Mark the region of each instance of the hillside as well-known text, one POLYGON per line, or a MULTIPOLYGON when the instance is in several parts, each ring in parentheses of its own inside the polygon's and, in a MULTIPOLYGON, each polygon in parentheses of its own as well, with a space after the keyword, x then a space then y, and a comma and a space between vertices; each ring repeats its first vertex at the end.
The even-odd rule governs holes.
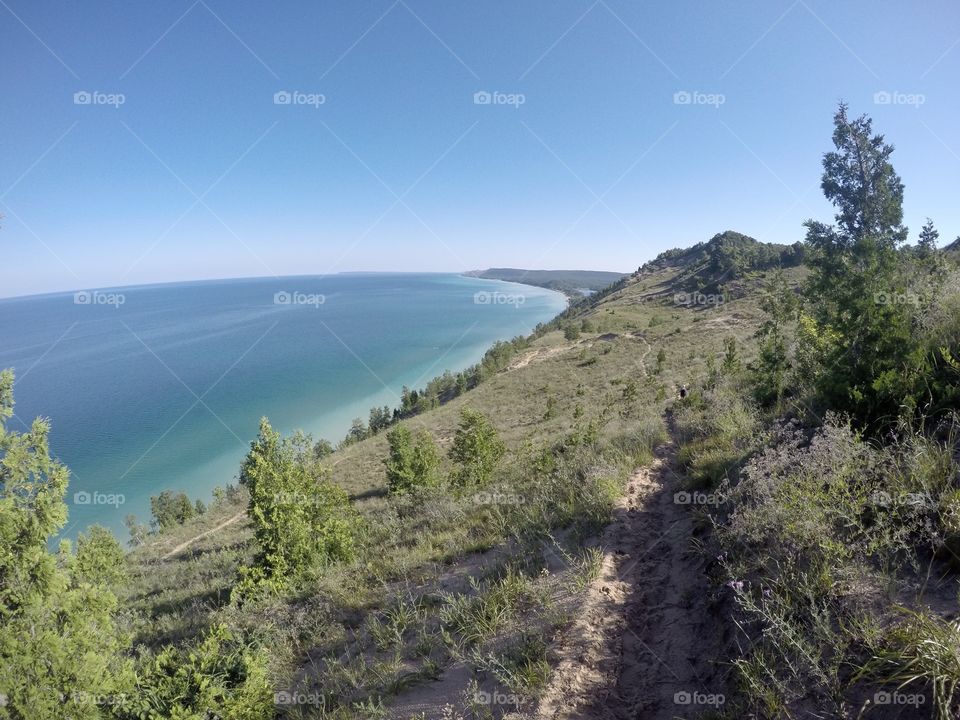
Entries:
POLYGON ((559 291, 573 297, 584 296, 584 290, 597 291, 624 277, 622 273, 598 271, 558 270, 527 270, 511 268, 488 268, 490 269, 465 272, 464 275, 468 276, 529 284, 559 291))
POLYGON ((637 271, 641 276, 673 269, 678 271, 676 282, 679 290, 690 292, 720 293, 725 285, 729 285, 731 289, 736 286, 736 281, 753 272, 770 270, 778 267, 785 268, 797 267, 803 263, 804 249, 801 244, 787 245, 764 243, 738 232, 727 230, 714 236, 708 241, 698 243, 690 248, 670 250, 660 254, 653 260, 641 266, 637 271))
POLYGON ((944 254, 955 262, 960 263, 960 237, 959 237, 948 245, 943 248, 944 254))
MULTIPOLYGON (((226 487, 200 516, 145 537, 107 582, 119 598, 118 620, 138 650, 139 690, 111 707, 111 718, 170 717, 174 708, 190 708, 182 717, 293 718, 600 718, 791 717, 954 717, 954 660, 960 637, 953 620, 960 585, 954 564, 960 425, 946 416, 933 435, 907 427, 883 442, 865 435, 811 394, 812 341, 790 307, 810 270, 784 261, 786 249, 723 233, 686 251, 672 251, 580 302, 530 336, 497 345, 475 369, 437 379, 397 400, 402 411, 350 436, 336 448, 303 435, 281 440, 266 426, 254 443, 239 486, 226 487), (324 555, 272 577, 258 574, 289 552, 285 543, 308 542, 323 537, 324 555), (690 287, 720 289, 710 302, 691 301, 690 287), (720 280, 714 262, 737 258, 733 272, 720 280)), ((930 313, 931 337, 956 349, 959 337, 946 295, 930 313)), ((7 674, 3 693, 20 693, 7 674)))

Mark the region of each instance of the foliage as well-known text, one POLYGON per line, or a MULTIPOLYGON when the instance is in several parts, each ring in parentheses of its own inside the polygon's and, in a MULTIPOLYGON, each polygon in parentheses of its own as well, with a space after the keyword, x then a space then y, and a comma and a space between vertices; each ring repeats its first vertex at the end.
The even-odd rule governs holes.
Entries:
POLYGON ((356 523, 345 492, 327 479, 327 468, 317 463, 309 462, 312 457, 312 445, 308 437, 301 435, 282 439, 264 417, 260 424, 260 431, 241 467, 241 482, 248 488, 250 495, 248 514, 254 525, 254 533, 258 549, 253 568, 248 570, 246 577, 254 583, 263 580, 271 581, 273 587, 282 588, 296 575, 312 565, 348 560, 354 556, 356 523))
POLYGON ((750 367, 756 400, 762 405, 769 405, 779 402, 783 395, 789 380, 792 364, 788 348, 788 330, 796 320, 798 309, 798 301, 795 294, 788 285, 782 271, 777 271, 768 287, 764 291, 761 301, 761 308, 767 316, 754 336, 759 340, 758 356, 754 364, 750 367))
POLYGON ((86 532, 79 535, 77 542, 77 548, 72 570, 75 581, 110 587, 122 584, 127 578, 125 554, 119 542, 109 530, 99 525, 93 525, 86 532))
POLYGON ((438 484, 440 460, 439 452, 428 430, 421 430, 414 439, 408 427, 404 424, 398 424, 386 434, 389 447, 389 456, 385 461, 388 488, 391 493, 406 492, 419 487, 430 487, 438 484))
POLYGON ((819 359, 818 390, 823 401, 836 410, 847 411, 866 424, 894 424, 905 406, 911 412, 922 400, 922 378, 928 369, 927 355, 916 330, 914 307, 921 302, 913 296, 905 267, 910 257, 899 250, 908 235, 902 223, 903 184, 889 161, 894 149, 878 134, 873 134, 871 120, 865 116, 850 120, 842 103, 834 117, 833 151, 824 155, 822 183, 824 194, 837 208, 835 227, 811 220, 806 223, 812 271, 806 293, 817 336, 825 339, 819 359))
POLYGON ((461 467, 454 478, 460 486, 483 485, 489 481, 496 465, 505 453, 505 447, 496 430, 487 418, 482 413, 465 406, 460 415, 460 422, 450 452, 450 456, 461 467))
POLYGON ((229 718, 233 720, 266 720, 275 716, 274 695, 268 678, 266 657, 262 651, 255 651, 238 640, 223 624, 213 627, 195 649, 165 648, 145 667, 138 682, 137 692, 125 712, 120 714, 122 720, 204 720, 212 717, 229 718))
MULTIPOLYGON (((131 680, 131 665, 120 656, 124 644, 112 621, 117 599, 107 589, 84 582, 75 585, 47 548, 48 540, 63 526, 67 515, 64 499, 68 482, 68 469, 50 457, 48 444, 49 424, 38 418, 24 434, 7 429, 6 423, 13 413, 13 373, 0 371, 0 695, 6 700, 5 716, 18 720, 52 720, 63 717, 100 718, 97 698, 117 698, 125 692, 131 680)), ((78 577, 97 576, 95 557, 86 539, 78 577)))
POLYGON ((161 533, 171 528, 184 523, 196 515, 196 508, 185 493, 174 493, 170 490, 164 490, 157 496, 152 496, 150 500, 151 511, 153 518, 152 523, 161 533))

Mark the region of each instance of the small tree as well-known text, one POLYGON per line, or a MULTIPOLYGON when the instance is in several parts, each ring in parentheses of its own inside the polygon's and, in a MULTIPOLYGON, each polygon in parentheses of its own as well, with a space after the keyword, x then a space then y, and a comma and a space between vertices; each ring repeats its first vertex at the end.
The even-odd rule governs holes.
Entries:
POLYGON ((431 435, 425 430, 421 430, 414 440, 408 427, 402 423, 387 432, 389 455, 385 461, 387 480, 389 491, 394 494, 405 492, 415 488, 436 485, 439 478, 439 453, 431 435))
POLYGON ((755 396, 760 403, 769 404, 779 401, 783 394, 791 367, 786 334, 788 325, 796 319, 798 304, 795 293, 789 287, 782 272, 778 270, 775 274, 771 285, 762 296, 761 307, 766 313, 767 317, 755 335, 760 340, 758 357, 755 363, 750 366, 755 396))
POLYGON ((184 492, 175 494, 170 490, 164 490, 157 496, 151 497, 150 501, 153 518, 153 524, 162 532, 170 528, 184 523, 195 515, 197 509, 184 492))
POLYGON ((908 235, 902 223, 903 184, 889 161, 894 149, 879 135, 874 135, 870 118, 849 119, 846 105, 841 104, 834 118, 833 151, 824 155, 822 185, 824 195, 837 207, 836 226, 810 220, 805 223, 812 271, 806 288, 816 337, 823 341, 816 383, 822 400, 835 409, 849 412, 861 421, 872 424, 895 421, 902 408, 916 405, 916 391, 922 383, 925 359, 913 322, 915 309, 901 299, 908 296, 903 254, 898 251, 908 235))
POLYGON ((388 427, 391 423, 392 412, 387 405, 382 407, 373 407, 370 411, 368 425, 370 434, 374 434, 388 427))
POLYGON ((13 414, 13 373, 0 371, 0 695, 4 701, 0 716, 17 719, 50 720, 67 717, 90 720, 102 717, 101 709, 88 698, 100 696, 118 696, 129 691, 133 684, 131 663, 123 658, 124 637, 116 628, 112 617, 117 605, 115 596, 101 585, 75 584, 47 547, 68 517, 64 498, 68 484, 68 469, 50 456, 48 438, 50 425, 39 418, 23 433, 7 429, 6 422, 13 414))
POLYGON ((76 582, 81 582, 109 587, 118 585, 125 581, 127 577, 125 554, 119 542, 109 530, 99 525, 92 525, 86 533, 80 533, 77 542, 77 549, 73 564, 73 575, 76 582))
POLYGON ((724 339, 724 356, 722 366, 724 372, 729 375, 739 370, 741 365, 737 349, 736 339, 733 335, 724 339))
POLYGON ((456 482, 461 486, 486 484, 491 478, 494 468, 505 453, 505 447, 496 430, 483 414, 466 406, 461 412, 460 421, 450 452, 450 457, 461 466, 455 477, 456 482))
POLYGON ((571 321, 566 324, 564 328, 564 338, 569 341, 578 340, 581 336, 581 332, 579 324, 571 321))
MULTIPOLYGON (((272 429, 267 419, 263 417, 260 424, 260 431, 241 467, 241 480, 248 488, 250 495, 248 514, 253 522, 258 551, 253 567, 243 572, 252 585, 267 579, 277 590, 285 587, 291 578, 313 564, 349 560, 354 554, 354 533, 356 520, 345 492, 326 478, 328 470, 319 464, 304 465, 298 458, 309 457, 311 448, 301 444, 308 441, 305 437, 281 439, 280 434, 272 429)), ((242 584, 241 593, 248 585, 242 584)))
POLYGON ((129 544, 134 547, 142 545, 146 540, 148 533, 148 529, 146 525, 139 522, 135 514, 129 514, 125 516, 124 523, 129 533, 129 544))

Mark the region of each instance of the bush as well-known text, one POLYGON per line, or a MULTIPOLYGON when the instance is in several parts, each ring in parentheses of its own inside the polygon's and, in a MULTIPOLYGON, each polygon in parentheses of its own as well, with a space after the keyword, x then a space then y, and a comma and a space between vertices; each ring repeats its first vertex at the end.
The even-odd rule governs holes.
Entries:
POLYGON ((429 432, 425 430, 419 432, 415 441, 406 425, 400 423, 387 433, 389 456, 385 461, 388 489, 393 494, 406 492, 419 487, 431 487, 439 484, 439 472, 440 458, 438 449, 429 432))
POLYGON ((496 430, 483 414, 465 406, 461 412, 459 425, 450 452, 450 457, 461 466, 455 477, 456 482, 461 486, 486 484, 491 478, 494 468, 505 453, 505 447, 496 430))
POLYGON ((119 714, 123 720, 198 720, 211 717, 229 718, 233 720, 266 720, 275 717, 274 695, 267 673, 267 662, 264 654, 241 643, 221 624, 209 632, 197 648, 184 650, 168 648, 159 653, 145 668, 128 712, 119 714))
POLYGON ((241 467, 241 482, 248 488, 250 495, 248 514, 253 523, 258 552, 254 567, 246 570, 242 593, 253 584, 268 580, 278 590, 287 585, 291 579, 311 565, 350 560, 354 555, 355 537, 358 521, 345 492, 327 479, 328 469, 312 460, 312 445, 308 437, 301 434, 283 440, 264 417, 261 421, 259 434, 241 467))

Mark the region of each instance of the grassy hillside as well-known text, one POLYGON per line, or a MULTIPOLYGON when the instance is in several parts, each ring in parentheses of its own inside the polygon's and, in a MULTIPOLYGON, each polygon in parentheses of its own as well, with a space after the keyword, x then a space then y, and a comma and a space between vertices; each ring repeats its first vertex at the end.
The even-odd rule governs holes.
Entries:
MULTIPOLYGON (((189 641, 205 628, 224 621, 249 633, 271 650, 272 670, 281 690, 321 698, 331 716, 380 705, 397 714, 443 699, 465 713, 477 696, 518 698, 514 707, 492 707, 496 717, 510 710, 532 711, 548 685, 558 639, 580 613, 609 548, 596 544, 633 472, 651 461, 655 447, 667 440, 664 413, 680 387, 710 373, 728 338, 736 338, 749 356, 752 335, 763 319, 754 296, 705 308, 679 304, 673 296, 682 281, 680 270, 667 268, 628 281, 570 317, 551 324, 515 353, 506 368, 450 402, 403 421, 428 431, 444 451, 450 447, 462 407, 476 408, 490 418, 509 449, 491 485, 479 489, 428 491, 398 498, 388 495, 383 462, 388 453, 385 432, 347 446, 325 459, 333 480, 347 491, 366 524, 361 553, 352 564, 323 568, 301 580, 292 595, 237 607, 229 599, 239 568, 254 556, 251 525, 243 514, 248 497, 242 488, 233 490, 199 519, 161 535, 130 554, 132 577, 123 602, 137 612, 137 641, 147 647, 189 641), (580 336, 565 339, 565 328, 575 321, 580 336)), ((280 708, 289 717, 314 717, 315 706, 280 708)), ((767 278, 762 270, 749 283, 758 288, 767 278)), ((453 471, 445 458, 443 473, 453 471)))
MULTIPOLYGON (((75 717, 154 718, 624 718, 955 717, 960 635, 957 624, 960 423, 949 413, 872 433, 853 416, 834 413, 812 383, 821 373, 811 352, 822 346, 811 317, 795 306, 812 273, 792 246, 769 246, 728 231, 686 251, 671 251, 571 307, 529 337, 502 344, 469 374, 431 383, 377 431, 360 434, 331 451, 302 436, 280 474, 342 489, 347 495, 332 517, 351 540, 351 552, 289 568, 289 576, 251 584, 273 516, 251 500, 251 483, 225 489, 205 513, 147 538, 106 575, 91 574, 64 554, 58 560, 80 592, 111 591, 119 600, 111 612, 119 637, 130 638, 109 704, 71 696, 67 708, 75 717), (424 435, 440 449, 436 481, 391 494, 385 461, 392 455, 388 432, 400 424, 424 435), (506 448, 487 481, 463 484, 453 450, 468 407, 487 418, 506 448)), ((942 345, 945 362, 957 344, 960 283, 951 275, 924 316, 924 333, 942 345)), ((267 510, 314 503, 314 495, 293 494, 267 510)), ((7 673, 0 691, 21 703, 15 674, 7 673)))

